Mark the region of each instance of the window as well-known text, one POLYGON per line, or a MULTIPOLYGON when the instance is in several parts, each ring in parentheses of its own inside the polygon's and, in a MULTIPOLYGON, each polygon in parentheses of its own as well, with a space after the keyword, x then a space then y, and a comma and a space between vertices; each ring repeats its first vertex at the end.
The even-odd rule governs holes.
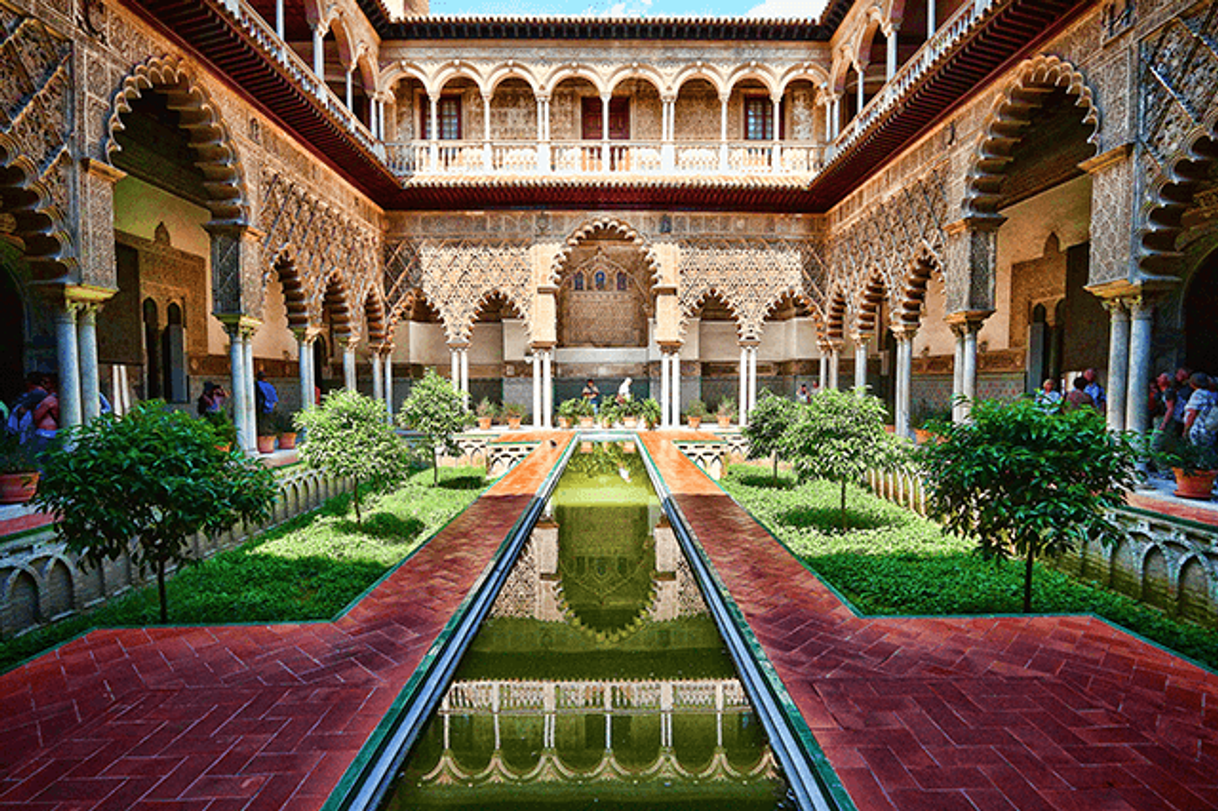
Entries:
POLYGON ((573 276, 572 285, 574 291, 583 291, 585 286, 584 277, 582 273, 577 273, 573 276))
POLYGON ((604 271, 597 271, 594 276, 595 284, 594 282, 595 289, 599 291, 605 289, 606 279, 606 275, 604 271))
POLYGON ((773 103, 769 97, 759 96, 746 96, 744 100, 745 128, 744 136, 746 140, 773 140, 773 103))
MULTIPOLYGON (((444 95, 439 100, 437 106, 439 125, 437 136, 439 140, 462 140, 462 132, 461 99, 460 95, 444 95)), ((431 135, 430 130, 430 103, 425 95, 420 95, 420 100, 422 117, 420 132, 422 139, 429 139, 431 135)))
POLYGON ((627 275, 623 272, 618 272, 616 278, 616 289, 619 291, 627 291, 627 275))

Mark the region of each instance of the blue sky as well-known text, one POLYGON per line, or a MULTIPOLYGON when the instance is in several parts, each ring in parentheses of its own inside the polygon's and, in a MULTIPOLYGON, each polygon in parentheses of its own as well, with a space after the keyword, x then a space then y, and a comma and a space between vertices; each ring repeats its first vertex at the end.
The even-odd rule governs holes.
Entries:
POLYGON ((685 16, 710 17, 743 16, 774 18, 816 18, 823 8, 824 0, 430 0, 430 13, 435 15, 483 16, 488 15, 532 16, 551 15, 632 16, 652 17, 685 16))

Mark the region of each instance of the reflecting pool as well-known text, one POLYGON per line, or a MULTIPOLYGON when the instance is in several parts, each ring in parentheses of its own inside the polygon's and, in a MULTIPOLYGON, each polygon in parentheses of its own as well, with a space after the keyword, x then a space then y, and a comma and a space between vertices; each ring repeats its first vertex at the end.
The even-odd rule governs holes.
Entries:
POLYGON ((548 505, 441 702, 390 789, 382 809, 727 809, 738 810, 790 808, 785 782, 649 480, 634 443, 584 443, 571 458, 548 505))

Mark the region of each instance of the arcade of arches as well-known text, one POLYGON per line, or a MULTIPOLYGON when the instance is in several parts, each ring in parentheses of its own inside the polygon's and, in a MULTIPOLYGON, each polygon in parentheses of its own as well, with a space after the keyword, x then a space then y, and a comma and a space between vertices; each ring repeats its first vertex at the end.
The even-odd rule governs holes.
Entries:
POLYGON ((827 41, 777 45, 769 64, 698 39, 664 57, 651 41, 634 43, 632 69, 576 60, 588 43, 564 42, 572 62, 551 74, 502 41, 473 61, 450 60, 452 42, 380 41, 352 1, 327 20, 281 22, 280 37, 321 76, 349 131, 396 181, 392 194, 316 158, 314 145, 235 91, 206 61, 119 2, 109 10, 109 39, 94 40, 50 9, 0 0, 4 41, 15 46, 24 88, 0 113, 0 341, 0 398, 11 399, 28 370, 58 371, 66 423, 88 420, 103 394, 118 411, 147 396, 189 405, 208 380, 230 384, 242 443, 253 447, 253 374, 264 371, 294 409, 331 387, 357 387, 396 406, 425 367, 437 367, 473 398, 525 403, 539 426, 590 377, 604 390, 631 376, 637 394, 661 399, 668 425, 692 399, 738 398, 742 421, 761 388, 789 395, 800 385, 868 386, 888 401, 900 432, 922 413, 946 409, 954 396, 1012 396, 1087 366, 1102 370, 1112 426, 1144 428, 1149 375, 1181 364, 1218 372, 1218 347, 1210 323, 1218 294, 1218 203, 1211 96, 1184 110, 1140 80, 1137 105, 1128 98, 1132 36, 1164 81, 1179 81, 1171 53, 1188 45, 1193 71, 1214 71, 1212 7, 1176 2, 1172 14, 1120 28, 1096 5, 1005 69, 825 207, 811 202, 750 207, 748 194, 772 188, 809 202, 819 174, 841 164, 856 133, 942 23, 967 11, 964 5, 853 4, 827 41), (494 190, 539 188, 542 203, 444 207, 442 193, 477 181, 494 190), (588 203, 543 204, 568 186, 525 177, 532 173, 615 175, 588 203), (87 125, 72 128, 66 98, 93 112, 87 125), (711 182, 725 196, 677 206, 711 182), (75 48, 98 70, 66 71, 75 48))

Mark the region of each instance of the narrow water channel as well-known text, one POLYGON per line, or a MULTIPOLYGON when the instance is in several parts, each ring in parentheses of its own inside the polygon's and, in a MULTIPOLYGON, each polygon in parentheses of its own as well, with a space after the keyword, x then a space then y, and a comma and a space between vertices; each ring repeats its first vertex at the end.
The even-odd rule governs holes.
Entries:
POLYGON ((545 511, 459 667, 441 703, 409 755, 382 805, 383 811, 411 809, 681 809, 746 811, 790 808, 787 785, 653 489, 634 443, 584 443, 572 457, 545 511))

